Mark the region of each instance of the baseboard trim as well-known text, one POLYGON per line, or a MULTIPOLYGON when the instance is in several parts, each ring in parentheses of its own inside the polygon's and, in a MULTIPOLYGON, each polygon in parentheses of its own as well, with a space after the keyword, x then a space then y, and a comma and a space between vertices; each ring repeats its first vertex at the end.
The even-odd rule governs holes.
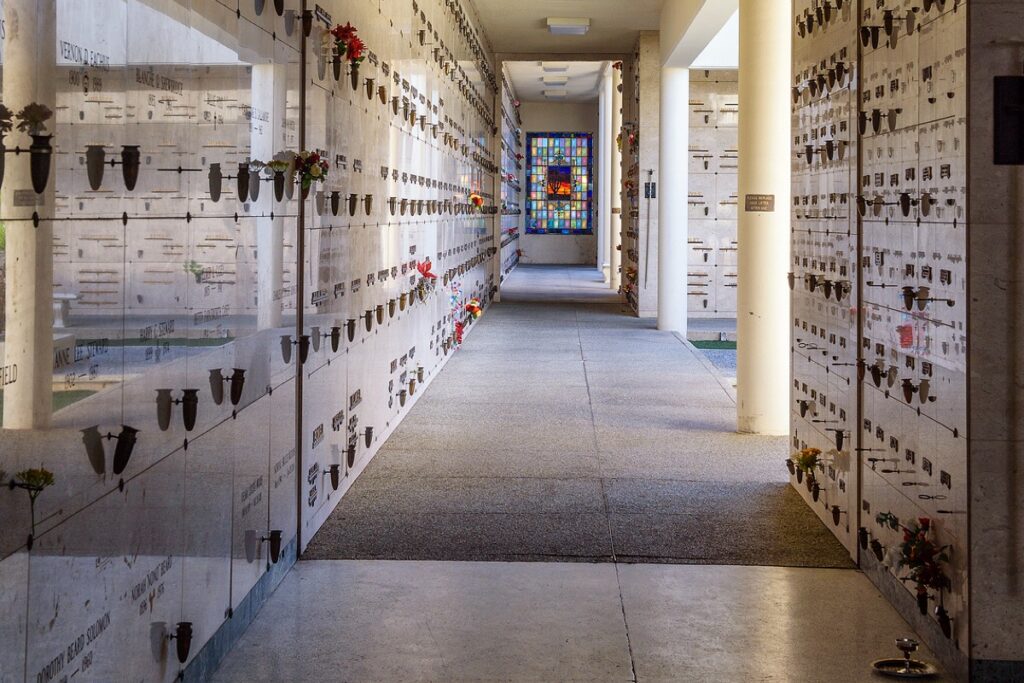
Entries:
POLYGON ((936 620, 927 615, 922 615, 914 597, 890 571, 879 563, 871 553, 861 551, 859 564, 862 571, 930 649, 934 652, 945 672, 953 679, 959 681, 969 681, 970 668, 971 664, 966 654, 959 649, 956 642, 944 636, 936 620))
POLYGON ((261 609, 296 562, 296 543, 295 538, 283 549, 278 563, 271 565, 269 570, 260 578, 233 612, 231 617, 225 620, 215 633, 182 671, 181 679, 187 683, 203 683, 211 679, 223 660, 239 640, 256 617, 261 609))

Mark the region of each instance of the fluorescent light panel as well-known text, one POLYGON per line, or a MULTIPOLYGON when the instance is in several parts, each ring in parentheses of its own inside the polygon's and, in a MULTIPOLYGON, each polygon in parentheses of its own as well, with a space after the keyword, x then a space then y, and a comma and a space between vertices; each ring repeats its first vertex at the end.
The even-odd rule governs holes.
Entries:
POLYGON ((584 35, 588 32, 590 25, 590 18, 576 18, 550 17, 546 20, 550 32, 555 35, 584 35))
POLYGON ((545 97, 552 98, 563 98, 567 96, 568 92, 566 89, 544 89, 542 92, 545 97))
POLYGON ((542 81, 545 85, 558 86, 563 86, 567 84, 569 80, 569 77, 565 75, 559 76, 548 76, 546 75, 542 77, 542 81))

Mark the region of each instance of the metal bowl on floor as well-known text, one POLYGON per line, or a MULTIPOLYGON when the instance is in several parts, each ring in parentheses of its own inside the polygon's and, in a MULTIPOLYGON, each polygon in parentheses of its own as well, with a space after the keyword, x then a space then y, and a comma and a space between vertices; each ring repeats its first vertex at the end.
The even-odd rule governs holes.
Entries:
POLYGON ((875 672, 886 676, 900 678, 927 678, 934 677, 938 672, 935 667, 928 663, 913 659, 909 660, 901 658, 886 658, 877 660, 872 663, 872 668, 875 672))

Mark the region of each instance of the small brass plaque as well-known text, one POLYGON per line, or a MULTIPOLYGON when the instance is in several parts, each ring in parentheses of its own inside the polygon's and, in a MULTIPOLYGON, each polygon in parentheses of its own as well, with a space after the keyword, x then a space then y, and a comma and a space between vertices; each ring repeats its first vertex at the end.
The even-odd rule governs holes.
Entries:
POLYGON ((765 194, 747 194, 745 197, 745 210, 749 212, 775 212, 775 195, 765 194))

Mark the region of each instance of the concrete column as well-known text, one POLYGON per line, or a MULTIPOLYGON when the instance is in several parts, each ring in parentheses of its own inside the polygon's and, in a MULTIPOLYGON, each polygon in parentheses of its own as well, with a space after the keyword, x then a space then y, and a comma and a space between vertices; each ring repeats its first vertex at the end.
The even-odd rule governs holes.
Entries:
POLYGON ((615 133, 613 129, 612 100, 612 71, 610 63, 605 63, 600 90, 602 111, 601 124, 601 143, 599 155, 600 165, 600 217, 602 232, 602 240, 601 251, 604 255, 600 265, 605 281, 610 282, 610 269, 612 238, 611 233, 612 155, 615 133))
POLYGON ((597 249, 597 268, 607 280, 607 268, 608 258, 607 249, 608 241, 607 237, 609 228, 608 215, 609 205, 607 188, 608 174, 606 168, 607 153, 606 144, 610 122, 609 111, 610 107, 602 76, 602 86, 599 91, 599 124, 595 150, 595 161, 596 183, 595 189, 597 206, 596 223, 597 249))
MULTIPOLYGON (((946 148, 942 161, 953 163, 954 178, 959 177, 958 164, 966 162, 967 186, 966 219, 943 246, 951 254, 964 253, 965 263, 953 267, 953 282, 942 296, 954 296, 954 308, 933 302, 947 319, 962 321, 969 333, 965 359, 953 348, 942 355, 954 359, 958 379, 965 376, 966 385, 948 393, 947 408, 953 416, 966 405, 966 428, 955 441, 969 437, 965 480, 953 480, 949 498, 967 501, 966 527, 953 523, 954 515, 939 515, 938 525, 958 535, 954 552, 967 545, 957 564, 967 569, 971 681, 1015 680, 1024 674, 1024 622, 1020 618, 1024 577, 1020 569, 1024 542, 1024 418, 1024 248, 1024 178, 1020 166, 996 164, 992 144, 999 134, 993 110, 997 84, 993 76, 1020 75, 1019 27, 1024 25, 1024 2, 1001 0, 962 6, 958 11, 967 13, 962 22, 948 22, 947 50, 967 43, 965 93, 957 92, 953 110, 970 121, 959 153, 946 148), (960 283, 960 273, 966 273, 966 288, 960 283), (967 251, 957 252, 963 240, 967 251)), ((945 467, 959 473, 962 455, 958 444, 942 450, 945 467)), ((923 436, 944 431, 919 417, 915 425, 923 436)), ((934 441, 943 446, 951 441, 944 433, 934 441)), ((955 633, 964 633, 963 617, 955 633)))
POLYGON ((609 252, 609 283, 612 290, 617 292, 621 286, 622 238, 622 153, 615 141, 622 128, 622 71, 617 69, 611 69, 611 143, 610 147, 611 153, 610 198, 611 202, 610 221, 610 230, 611 242, 609 252))
POLYGON ((686 68, 662 67, 661 75, 660 119, 663 123, 661 130, 659 156, 658 201, 660 221, 658 240, 658 274, 657 329, 686 334, 687 324, 686 268, 687 264, 687 216, 689 137, 689 72, 686 68))
MULTIPOLYGON (((4 385, 3 425, 8 429, 39 429, 49 426, 52 410, 53 362, 53 224, 55 188, 57 173, 54 154, 50 162, 50 175, 46 191, 38 196, 32 189, 29 156, 7 154, 4 190, 0 210, 6 221, 6 322, 2 378, 4 385), (35 228, 30 219, 35 212, 44 219, 35 228)), ((43 104, 55 112, 56 0, 4 0, 5 39, 3 60, 3 103, 15 113, 31 102, 43 104)), ((32 142, 28 135, 13 131, 7 136, 6 146, 27 148, 32 142)), ((46 123, 48 135, 56 132, 56 115, 46 123)), ((67 148, 70 142, 55 136, 51 144, 67 148)))
POLYGON ((739 117, 739 140, 738 301, 737 305, 738 331, 737 407, 739 432, 787 435, 789 426, 789 323, 790 299, 786 276, 789 268, 790 238, 789 212, 790 194, 790 131, 791 121, 789 91, 791 68, 791 3, 787 0, 740 0, 739 99, 742 105, 739 117))
MULTIPOLYGON (((269 218, 274 209, 274 192, 270 183, 264 183, 256 204, 258 213, 267 217, 257 219, 257 265, 258 297, 257 324, 259 330, 281 327, 282 322, 283 254, 283 240, 284 218, 280 215, 269 218)), ((266 162, 272 159, 275 152, 284 149, 283 124, 285 118, 287 87, 285 66, 277 64, 259 64, 252 67, 252 104, 254 111, 265 112, 270 119, 261 126, 254 125, 251 134, 251 153, 253 158, 266 162)))

